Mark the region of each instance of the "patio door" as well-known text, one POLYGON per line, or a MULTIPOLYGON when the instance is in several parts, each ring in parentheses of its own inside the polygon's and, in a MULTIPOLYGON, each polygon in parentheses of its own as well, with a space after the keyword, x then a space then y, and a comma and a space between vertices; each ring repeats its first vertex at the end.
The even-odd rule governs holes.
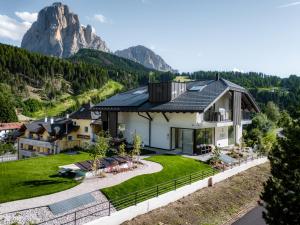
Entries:
POLYGON ((193 154, 193 150, 194 136, 194 130, 192 129, 182 129, 182 152, 186 154, 193 154))

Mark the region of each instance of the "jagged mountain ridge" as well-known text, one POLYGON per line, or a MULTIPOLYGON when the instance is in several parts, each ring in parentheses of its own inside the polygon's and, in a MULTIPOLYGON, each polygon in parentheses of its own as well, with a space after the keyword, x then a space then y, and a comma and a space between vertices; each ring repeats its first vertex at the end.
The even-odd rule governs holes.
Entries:
POLYGON ((126 58, 139 63, 150 69, 158 70, 159 71, 163 71, 168 72, 166 71, 174 72, 178 72, 175 70, 170 66, 158 55, 151 50, 142 45, 138 45, 138 46, 129 47, 129 48, 123 50, 119 50, 115 52, 116 55, 121 57, 126 58))
POLYGON ((92 28, 89 24, 85 27, 81 25, 78 16, 70 11, 68 6, 61 3, 53 3, 52 5, 44 8, 39 12, 37 21, 33 23, 30 29, 25 34, 22 40, 21 47, 31 51, 41 53, 47 55, 60 57, 64 58, 72 55, 82 48, 86 48, 100 50, 106 52, 110 52, 105 42, 98 36, 94 33, 92 28))

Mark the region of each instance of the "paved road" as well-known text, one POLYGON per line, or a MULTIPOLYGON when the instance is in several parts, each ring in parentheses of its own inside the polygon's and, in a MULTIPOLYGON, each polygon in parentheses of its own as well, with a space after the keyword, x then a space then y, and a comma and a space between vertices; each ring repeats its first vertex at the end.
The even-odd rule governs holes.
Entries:
POLYGON ((259 206, 257 206, 246 214, 241 218, 232 224, 233 225, 267 225, 262 217, 262 215, 263 207, 259 206))

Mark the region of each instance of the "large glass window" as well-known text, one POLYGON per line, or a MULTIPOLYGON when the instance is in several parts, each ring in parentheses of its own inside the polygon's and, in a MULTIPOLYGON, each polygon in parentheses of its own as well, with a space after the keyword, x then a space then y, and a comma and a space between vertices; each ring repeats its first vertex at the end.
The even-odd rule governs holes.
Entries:
POLYGON ((205 129, 200 129, 196 130, 196 145, 205 144, 213 144, 214 134, 214 129, 212 128, 203 128, 205 129))

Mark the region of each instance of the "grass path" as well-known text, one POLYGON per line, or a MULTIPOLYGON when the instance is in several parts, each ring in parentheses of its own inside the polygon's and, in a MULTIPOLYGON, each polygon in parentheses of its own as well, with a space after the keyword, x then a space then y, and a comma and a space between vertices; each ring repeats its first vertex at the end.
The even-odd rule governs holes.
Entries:
POLYGON ((34 158, 23 160, 0 163, 0 203, 16 200, 34 197, 53 193, 70 188, 78 184, 79 183, 71 179, 57 177, 58 166, 69 164, 80 161, 86 160, 90 158, 88 154, 82 152, 82 153, 75 155, 60 154, 51 156, 34 158))
POLYGON ((55 102, 50 106, 44 108, 31 114, 30 116, 34 118, 41 118, 47 116, 55 116, 59 114, 76 105, 76 100, 80 104, 86 103, 87 102, 91 100, 92 98, 97 97, 101 99, 105 99, 110 96, 121 90, 122 90, 123 86, 119 83, 114 81, 109 81, 102 87, 103 88, 90 90, 79 95, 75 96, 69 96, 55 102))

